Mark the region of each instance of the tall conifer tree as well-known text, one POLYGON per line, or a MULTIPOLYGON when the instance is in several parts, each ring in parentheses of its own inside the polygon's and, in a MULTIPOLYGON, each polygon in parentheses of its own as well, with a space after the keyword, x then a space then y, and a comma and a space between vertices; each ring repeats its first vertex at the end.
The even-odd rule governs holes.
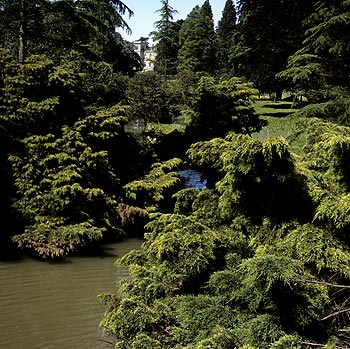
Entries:
POLYGON ((196 6, 190 13, 182 25, 179 35, 179 39, 180 47, 178 55, 178 71, 190 70, 193 71, 205 71, 210 73, 214 71, 215 67, 216 34, 215 33, 211 7, 207 0, 202 7, 196 6))
POLYGON ((174 16, 177 12, 170 4, 168 0, 161 0, 162 7, 157 11, 160 15, 160 20, 154 23, 157 30, 151 33, 156 44, 155 46, 157 53, 155 64, 155 70, 163 74, 166 80, 168 74, 176 74, 176 67, 178 47, 178 39, 180 26, 179 22, 173 22, 174 16))
POLYGON ((318 1, 315 7, 315 12, 310 16, 306 22, 306 26, 305 39, 303 43, 303 47, 290 57, 288 67, 280 76, 291 81, 298 90, 308 94, 310 99, 327 100, 330 96, 330 92, 334 93, 335 88, 349 89, 350 81, 350 66, 349 62, 350 46, 350 5, 349 1, 338 0, 333 2, 323 1, 318 1))
POLYGON ((292 0, 273 0, 269 1, 261 0, 240 0, 238 4, 239 16, 237 43, 234 54, 239 74, 254 82, 261 92, 275 92, 277 97, 281 97, 283 86, 275 77, 276 73, 282 70, 286 66, 288 57, 298 49, 301 45, 303 37, 302 23, 313 10, 313 0, 298 1, 292 0))
POLYGON ((231 49, 234 44, 234 35, 236 31, 236 25, 237 17, 236 10, 234 4, 232 0, 227 0, 223 11, 221 20, 218 23, 217 30, 216 30, 218 38, 217 61, 218 67, 222 69, 232 69, 233 65, 231 60, 229 58, 231 49))

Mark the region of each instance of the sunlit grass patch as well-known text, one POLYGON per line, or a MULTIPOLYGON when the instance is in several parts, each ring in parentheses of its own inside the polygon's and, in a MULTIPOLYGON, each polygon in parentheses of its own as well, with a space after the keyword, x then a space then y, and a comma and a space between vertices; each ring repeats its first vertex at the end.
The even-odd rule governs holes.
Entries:
POLYGON ((260 116, 260 118, 267 121, 267 125, 263 127, 261 131, 253 134, 253 137, 263 140, 273 137, 283 136, 289 142, 292 151, 300 154, 305 143, 305 136, 303 132, 305 123, 304 124, 305 119, 300 117, 298 113, 294 113, 299 110, 292 107, 294 103, 285 101, 279 102, 264 100, 259 100, 254 103, 255 110, 260 116))

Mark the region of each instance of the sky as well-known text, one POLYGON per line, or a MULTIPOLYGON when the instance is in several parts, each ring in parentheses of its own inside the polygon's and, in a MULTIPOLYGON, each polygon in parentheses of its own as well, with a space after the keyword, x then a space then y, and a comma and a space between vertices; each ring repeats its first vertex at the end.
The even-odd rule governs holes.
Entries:
MULTIPOLYGON (((162 7, 161 0, 124 0, 123 2, 134 12, 134 16, 129 19, 127 13, 124 18, 132 30, 132 34, 128 35, 123 29, 118 30, 125 40, 132 41, 139 39, 141 37, 148 37, 150 32, 154 31, 154 23, 160 19, 159 14, 155 12, 162 7)), ((205 0, 169 0, 169 5, 179 13, 174 16, 174 20, 185 19, 187 16, 196 5, 202 6, 205 0)), ((215 27, 222 14, 226 0, 211 0, 210 3, 212 7, 215 27)))

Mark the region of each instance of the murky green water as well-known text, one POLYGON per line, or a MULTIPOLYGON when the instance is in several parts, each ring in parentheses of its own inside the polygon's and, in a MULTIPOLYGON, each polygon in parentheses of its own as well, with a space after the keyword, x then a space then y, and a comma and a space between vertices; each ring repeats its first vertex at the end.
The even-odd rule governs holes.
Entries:
POLYGON ((104 255, 99 257, 70 257, 63 263, 54 263, 42 262, 26 257, 16 261, 0 261, 0 348, 13 349, 34 349, 38 348, 63 349, 112 348, 110 344, 106 343, 109 339, 102 336, 99 327, 99 323, 102 318, 104 310, 102 305, 96 298, 97 294, 116 291, 116 281, 127 276, 127 271, 114 267, 114 261, 132 249, 139 249, 141 245, 141 240, 135 239, 130 239, 123 242, 104 246, 104 255))

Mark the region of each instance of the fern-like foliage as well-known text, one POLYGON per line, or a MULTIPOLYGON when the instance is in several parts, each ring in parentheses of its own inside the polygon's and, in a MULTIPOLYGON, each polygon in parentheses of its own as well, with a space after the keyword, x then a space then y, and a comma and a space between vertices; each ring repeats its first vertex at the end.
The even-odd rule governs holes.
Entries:
POLYGON ((73 252, 88 241, 101 240, 104 232, 108 231, 120 235, 117 203, 121 190, 120 183, 111 164, 108 150, 108 143, 116 139, 122 134, 125 122, 123 107, 116 106, 108 110, 101 111, 95 115, 96 121, 93 115, 79 121, 72 127, 65 126, 61 128, 61 134, 33 135, 22 140, 23 150, 17 154, 10 157, 17 190, 17 199, 14 205, 17 211, 23 218, 23 223, 27 227, 25 233, 14 238, 19 245, 37 253, 42 257, 51 257, 73 252))
POLYGON ((235 77, 227 80, 216 80, 215 78, 204 76, 199 80, 197 90, 197 99, 192 109, 184 113, 187 117, 186 123, 187 125, 187 130, 196 141, 204 139, 207 140, 216 137, 222 137, 231 131, 249 135, 260 130, 264 123, 255 112, 252 103, 257 94, 257 90, 253 88, 252 84, 244 82, 239 78, 235 77))
POLYGON ((173 158, 162 163, 157 163, 153 164, 151 169, 148 174, 145 175, 143 179, 133 181, 124 186, 128 198, 137 206, 144 207, 152 212, 158 208, 160 203, 165 200, 166 197, 171 197, 171 196, 179 186, 181 181, 176 170, 178 170, 182 164, 181 160, 177 158, 173 158))
POLYGON ((194 144, 190 149, 188 155, 198 166, 209 165, 217 169, 221 174, 221 178, 216 184, 216 189, 220 194, 219 205, 224 215, 231 217, 241 213, 256 218, 266 216, 287 218, 295 215, 301 217, 301 212, 297 209, 302 199, 306 205, 309 199, 305 182, 306 178, 296 170, 293 157, 288 148, 288 144, 283 138, 270 139, 262 141, 243 135, 230 133, 224 140, 218 139, 194 144))

